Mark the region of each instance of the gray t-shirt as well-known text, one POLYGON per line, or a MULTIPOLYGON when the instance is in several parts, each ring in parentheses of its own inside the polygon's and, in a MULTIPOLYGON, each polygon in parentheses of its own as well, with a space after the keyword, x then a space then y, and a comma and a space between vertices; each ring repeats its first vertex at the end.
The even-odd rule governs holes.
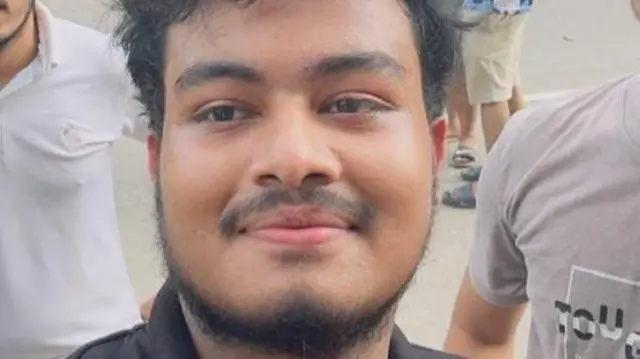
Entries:
POLYGON ((527 359, 615 359, 640 358, 640 76, 632 76, 546 104, 523 110, 509 122, 484 167, 479 187, 477 229, 469 264, 470 277, 476 290, 486 301, 499 306, 510 306, 530 301, 532 321, 527 359))

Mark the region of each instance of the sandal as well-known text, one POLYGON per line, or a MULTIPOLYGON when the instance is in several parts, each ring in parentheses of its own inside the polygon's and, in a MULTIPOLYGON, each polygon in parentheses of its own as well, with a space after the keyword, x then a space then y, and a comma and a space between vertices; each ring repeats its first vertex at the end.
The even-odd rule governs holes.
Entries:
POLYGON ((483 167, 478 166, 476 167, 469 168, 461 172, 461 177, 463 181, 470 182, 478 182, 481 174, 482 168, 483 167))
POLYGON ((452 160, 453 167, 457 169, 467 168, 477 161, 475 152, 473 148, 465 145, 460 144, 453 153, 452 160))
POLYGON ((476 198, 473 193, 472 184, 467 184, 450 191, 445 191, 443 195, 442 202, 445 205, 453 208, 462 209, 476 209, 476 198))

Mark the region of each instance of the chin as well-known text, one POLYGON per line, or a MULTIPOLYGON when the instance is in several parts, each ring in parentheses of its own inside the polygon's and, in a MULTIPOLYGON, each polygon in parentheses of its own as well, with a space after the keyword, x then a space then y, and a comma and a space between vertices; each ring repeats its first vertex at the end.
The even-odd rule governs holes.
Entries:
POLYGON ((376 333, 387 325, 396 305, 402 294, 404 287, 388 298, 373 298, 371 303, 352 306, 335 297, 304 286, 294 286, 283 292, 264 295, 255 302, 238 306, 228 307, 201 297, 188 282, 178 281, 178 286, 182 302, 192 317, 198 322, 203 333, 218 343, 227 344, 241 343, 272 353, 277 353, 282 357, 329 358, 339 356, 343 353, 376 337, 376 333))

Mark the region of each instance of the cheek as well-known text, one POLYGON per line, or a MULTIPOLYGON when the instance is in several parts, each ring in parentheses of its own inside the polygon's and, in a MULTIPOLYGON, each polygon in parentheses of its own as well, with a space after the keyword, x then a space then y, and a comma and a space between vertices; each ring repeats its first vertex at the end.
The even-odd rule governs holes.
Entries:
MULTIPOLYGON (((219 217, 228 201, 233 195, 240 171, 241 161, 230 161, 228 153, 234 153, 222 150, 200 132, 185 126, 181 128, 177 127, 165 132, 162 144, 159 178, 162 186, 165 226, 170 242, 176 255, 197 263, 201 254, 214 255, 220 250, 221 241, 217 240, 219 217)), ((203 262, 212 258, 202 258, 203 262)))
MULTIPOLYGON (((367 148, 357 161, 362 164, 362 169, 353 171, 352 176, 362 176, 361 180, 353 182, 361 185, 363 191, 377 202, 389 217, 411 222, 409 218, 418 216, 429 209, 428 205, 431 195, 435 155, 433 149, 429 127, 426 123, 413 126, 408 126, 390 131, 377 141, 367 148)), ((355 167, 356 159, 353 159, 355 167)))
POLYGON ((364 200, 375 205, 378 213, 377 226, 375 233, 376 254, 380 260, 388 262, 382 267, 396 269, 396 275, 405 275, 410 266, 415 265, 418 259, 431 223, 433 176, 433 157, 428 125, 394 132, 385 138, 382 146, 378 143, 372 143, 368 146, 360 144, 364 151, 351 150, 358 156, 345 156, 346 179, 360 194, 364 200))

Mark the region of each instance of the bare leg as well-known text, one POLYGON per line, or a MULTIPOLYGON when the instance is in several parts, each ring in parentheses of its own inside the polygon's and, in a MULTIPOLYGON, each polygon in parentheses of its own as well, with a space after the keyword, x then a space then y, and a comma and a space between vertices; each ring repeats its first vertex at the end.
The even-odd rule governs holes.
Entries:
POLYGON ((460 123, 458 114, 452 100, 450 95, 450 97, 447 101, 447 138, 451 138, 458 139, 460 134, 460 123))
POLYGON ((475 124, 474 107, 468 103, 468 99, 462 104, 460 106, 461 110, 459 113, 460 130, 459 137, 459 143, 468 147, 473 147, 475 140, 475 124))
POLYGON ((456 114, 453 116, 450 115, 450 119, 455 117, 456 123, 456 127, 459 143, 469 147, 473 147, 475 135, 475 124, 474 107, 469 102, 466 90, 466 84, 464 78, 464 74, 461 70, 455 77, 451 91, 449 96, 448 103, 450 114, 456 114))
POLYGON ((508 103, 509 107, 510 115, 514 115, 517 112, 524 108, 525 104, 524 96, 521 87, 518 85, 514 85, 512 89, 512 96, 508 103))
POLYGON ((509 105, 507 101, 504 102, 496 102, 484 104, 481 105, 481 113, 482 123, 485 139, 485 146, 488 154, 497 140, 501 133, 510 116, 509 105))

